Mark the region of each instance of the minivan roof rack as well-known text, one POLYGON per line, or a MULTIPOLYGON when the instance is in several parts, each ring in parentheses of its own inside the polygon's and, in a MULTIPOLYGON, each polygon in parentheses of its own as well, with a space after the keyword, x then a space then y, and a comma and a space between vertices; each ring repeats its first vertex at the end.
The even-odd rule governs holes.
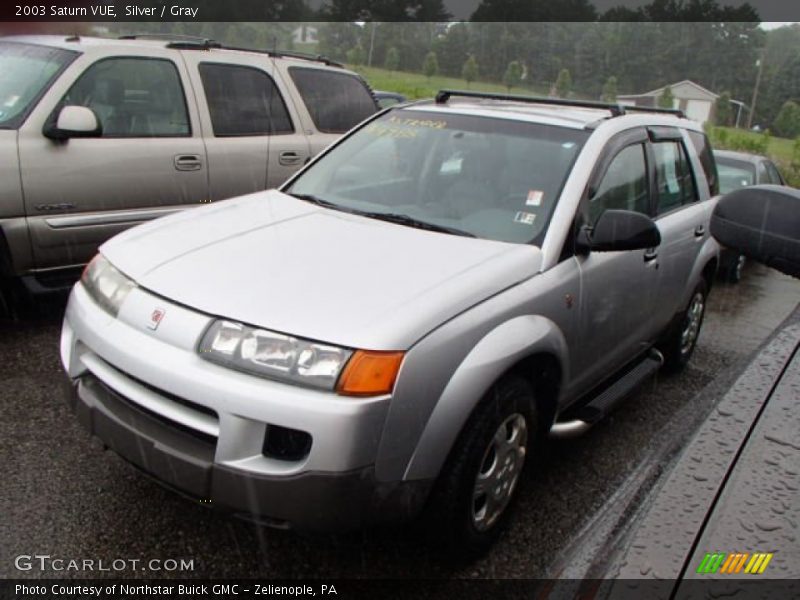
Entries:
POLYGON ((151 39, 168 41, 167 48, 182 50, 198 50, 221 49, 235 51, 259 53, 278 58, 294 58, 322 63, 329 66, 344 68, 343 64, 332 60, 323 55, 281 50, 266 50, 254 48, 231 46, 223 44, 212 39, 194 36, 163 34, 122 35, 119 39, 151 39))
POLYGON ((595 101, 529 96, 458 90, 440 90, 436 95, 435 100, 436 104, 444 104, 453 96, 513 101, 535 104, 540 104, 581 108, 591 108, 609 110, 614 118, 630 112, 647 112, 669 114, 681 117, 685 116, 681 110, 675 109, 624 105, 617 103, 608 103, 595 101))
POLYGON ((118 40, 158 40, 182 42, 192 42, 198 44, 213 43, 213 40, 199 36, 186 35, 182 34, 160 33, 139 33, 135 34, 127 34, 118 36, 118 40))

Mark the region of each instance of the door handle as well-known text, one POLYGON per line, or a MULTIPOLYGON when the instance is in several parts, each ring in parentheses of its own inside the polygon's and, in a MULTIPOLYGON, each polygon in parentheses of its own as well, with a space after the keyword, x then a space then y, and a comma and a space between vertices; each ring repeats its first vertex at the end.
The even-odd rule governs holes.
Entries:
POLYGON ((643 257, 645 262, 650 262, 656 260, 658 256, 658 252, 656 248, 648 248, 644 253, 643 257))
POLYGON ((176 170, 185 171, 194 171, 202 169, 202 162, 199 155, 190 155, 176 155, 174 158, 174 165, 176 170))
POLYGON ((288 166, 296 165, 301 163, 302 157, 295 152, 291 151, 284 151, 279 154, 279 162, 281 165, 288 166))
POLYGON ((696 227, 694 231, 694 236, 697 237, 703 237, 705 233, 705 226, 701 224, 696 227))

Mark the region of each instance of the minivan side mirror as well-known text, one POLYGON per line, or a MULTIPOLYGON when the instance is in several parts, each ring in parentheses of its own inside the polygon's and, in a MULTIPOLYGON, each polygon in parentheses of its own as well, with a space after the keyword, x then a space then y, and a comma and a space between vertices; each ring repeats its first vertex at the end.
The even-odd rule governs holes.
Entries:
POLYGON ((95 113, 90 108, 81 106, 64 106, 60 111, 55 125, 48 125, 43 132, 46 137, 56 140, 64 140, 76 137, 100 137, 102 134, 102 127, 95 113))
POLYGON ((712 214, 709 231, 719 243, 744 255, 791 276, 800 278, 800 190, 774 185, 760 185, 745 187, 727 194, 719 200, 712 214))
POLYGON ((585 239, 589 249, 600 252, 633 250, 654 248, 660 245, 661 239, 659 229, 653 220, 644 214, 633 211, 608 209, 601 214, 591 231, 587 231, 585 239))

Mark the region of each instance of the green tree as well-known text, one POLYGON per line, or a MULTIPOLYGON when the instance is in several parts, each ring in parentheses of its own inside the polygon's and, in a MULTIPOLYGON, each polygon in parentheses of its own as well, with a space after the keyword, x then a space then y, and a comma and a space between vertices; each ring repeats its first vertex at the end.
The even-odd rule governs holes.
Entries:
POLYGON ((716 101, 715 106, 715 123, 720 126, 730 126, 732 123, 733 111, 731 103, 731 97, 729 92, 723 92, 716 101))
POLYGON ((505 84, 509 91, 514 87, 520 85, 523 72, 522 64, 518 61, 515 60, 508 63, 503 79, 503 83, 505 84))
POLYGON ((384 63, 385 68, 390 71, 396 71, 399 66, 399 55, 398 51, 396 47, 393 46, 387 49, 385 58, 384 63))
POLYGON ((462 77, 466 82, 468 88, 472 81, 476 80, 478 75, 478 65, 474 55, 470 54, 464 64, 462 68, 462 77))
POLYGON ((572 90, 572 80, 569 69, 562 68, 559 73, 555 85, 555 91, 558 98, 567 98, 570 94, 572 90))
POLYGON ((774 131, 780 136, 790 138, 794 138, 800 135, 800 106, 796 103, 790 100, 785 102, 781 108, 773 123, 774 131))
POLYGON ((617 78, 614 76, 610 76, 606 81, 602 89, 602 99, 604 102, 615 103, 617 100, 618 93, 617 84, 617 78))
POLYGON ((667 86, 659 97, 658 100, 658 106, 661 108, 674 108, 674 97, 670 86, 667 86))
POLYGON ((356 66, 364 64, 365 60, 365 53, 363 47, 359 44, 347 51, 347 62, 351 64, 356 66))
POLYGON ((425 76, 429 79, 438 73, 438 62, 436 53, 433 51, 431 51, 426 54, 422 67, 423 72, 425 76))

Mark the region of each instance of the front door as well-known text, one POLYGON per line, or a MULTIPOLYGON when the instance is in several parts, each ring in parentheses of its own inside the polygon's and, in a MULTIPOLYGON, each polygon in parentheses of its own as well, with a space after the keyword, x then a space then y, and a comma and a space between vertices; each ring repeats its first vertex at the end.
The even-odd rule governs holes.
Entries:
POLYGON ((132 225, 202 201, 207 195, 204 146, 198 123, 190 116, 183 78, 183 67, 154 50, 154 56, 108 57, 84 65, 79 59, 69 73, 71 82, 59 82, 67 91, 58 95, 55 106, 40 106, 20 130, 19 141, 20 168, 35 267, 39 269, 76 265, 87 262, 102 242, 132 225), (55 141, 43 136, 43 127, 56 121, 60 109, 68 104, 90 107, 102 125, 102 136, 55 141))
MULTIPOLYGON (((581 275, 581 293, 578 330, 579 337, 572 365, 576 392, 585 392, 590 384, 610 375, 647 348, 652 341, 651 321, 652 305, 655 295, 659 259, 656 249, 612 252, 591 252, 578 258, 581 275)), ((639 130, 625 133, 607 149, 606 167, 594 177, 595 183, 590 187, 596 190, 584 205, 583 219, 592 226, 607 209, 619 209, 637 211, 646 214, 650 212, 651 184, 646 148, 646 133, 639 130)))

